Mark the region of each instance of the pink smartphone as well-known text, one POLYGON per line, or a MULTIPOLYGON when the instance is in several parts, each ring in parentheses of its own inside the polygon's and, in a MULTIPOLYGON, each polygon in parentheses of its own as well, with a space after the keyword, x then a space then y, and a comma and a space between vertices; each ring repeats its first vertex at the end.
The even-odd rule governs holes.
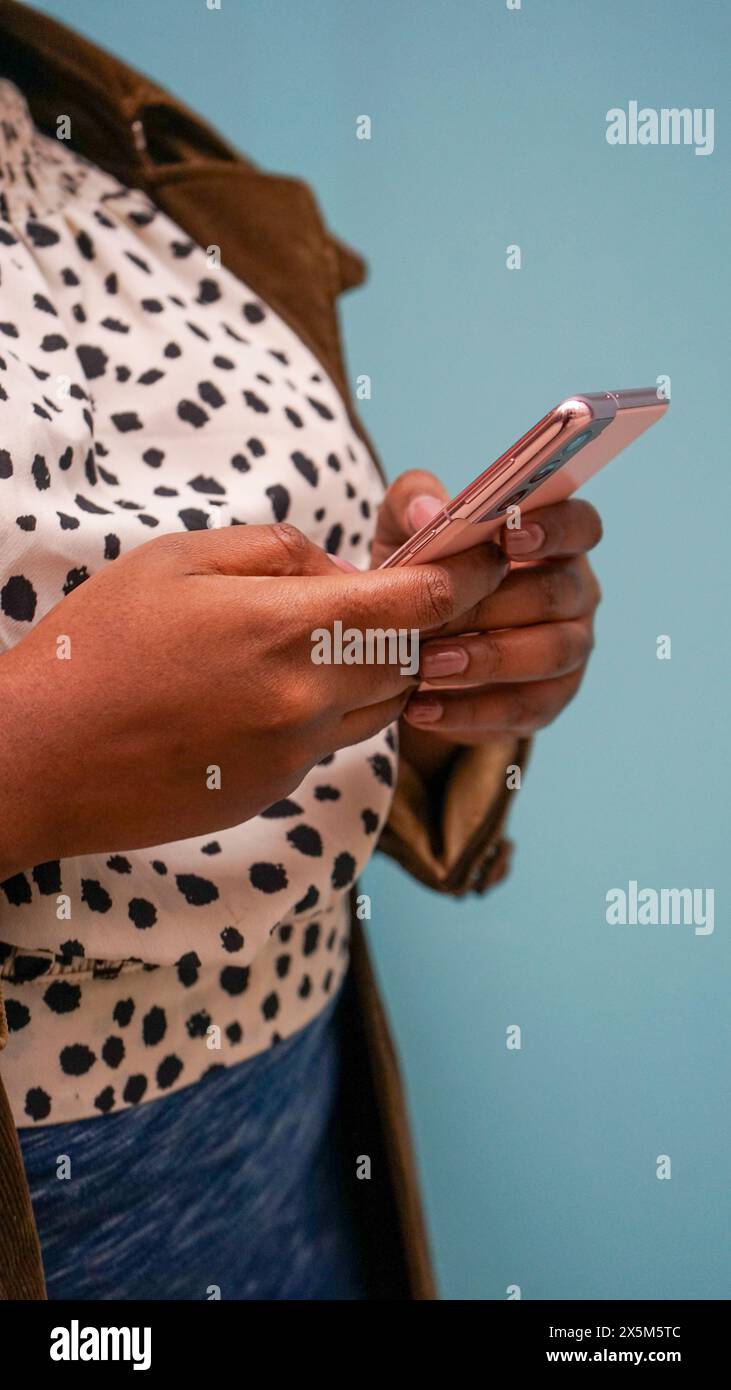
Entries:
POLYGON ((496 536, 502 526, 521 513, 565 499, 575 492, 581 485, 664 414, 669 402, 654 387, 572 396, 554 409, 451 501, 437 515, 384 562, 382 568, 433 561, 450 556, 496 536))

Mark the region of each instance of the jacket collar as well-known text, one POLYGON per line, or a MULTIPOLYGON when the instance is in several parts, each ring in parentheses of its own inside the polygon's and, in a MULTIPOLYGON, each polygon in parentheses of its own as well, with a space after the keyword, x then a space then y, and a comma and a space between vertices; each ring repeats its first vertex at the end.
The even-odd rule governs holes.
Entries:
POLYGON ((178 128, 195 130, 196 147, 205 157, 228 161, 236 159, 246 164, 231 146, 206 123, 164 89, 105 50, 52 18, 14 0, 0 0, 0 76, 8 77, 23 91, 38 129, 55 137, 60 114, 70 117, 72 147, 128 184, 143 184, 150 130, 162 163, 167 156, 166 133, 174 121, 178 128))

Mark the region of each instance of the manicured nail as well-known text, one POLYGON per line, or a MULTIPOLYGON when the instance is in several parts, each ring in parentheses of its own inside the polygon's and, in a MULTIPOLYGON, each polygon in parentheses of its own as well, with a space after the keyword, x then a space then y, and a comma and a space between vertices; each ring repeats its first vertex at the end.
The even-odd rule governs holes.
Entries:
POLYGON ((407 718, 412 722, 419 724, 435 723, 440 719, 443 713, 443 706, 440 701, 431 697, 415 697, 409 703, 405 712, 407 718))
POLYGON ((429 648, 422 650, 421 673, 425 679, 434 679, 459 673, 464 672, 468 664, 468 655, 464 648, 455 647, 451 648, 429 648))
POLYGON ((512 554, 525 554, 533 552, 540 548, 546 538, 545 532, 541 526, 536 523, 528 523, 520 529, 512 530, 507 527, 505 545, 506 549, 512 554))
POLYGON ((428 495, 419 495, 410 502, 407 511, 407 522, 412 528, 416 532, 434 518, 442 509, 444 504, 435 497, 428 495))
POLYGON ((342 570, 346 572, 352 572, 357 571, 357 567, 353 564, 345 559, 331 554, 329 557, 332 562, 342 570))

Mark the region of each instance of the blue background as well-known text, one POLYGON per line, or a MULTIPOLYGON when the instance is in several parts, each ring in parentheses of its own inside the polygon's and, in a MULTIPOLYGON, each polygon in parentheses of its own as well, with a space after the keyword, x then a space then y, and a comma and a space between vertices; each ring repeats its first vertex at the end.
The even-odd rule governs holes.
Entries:
POLYGON ((587 493, 603 513, 606 536, 595 562, 605 594, 591 668, 580 697, 539 740, 511 821, 518 848, 511 879, 485 898, 457 903, 428 894, 383 860, 371 868, 372 937, 407 1076, 438 1270, 445 1297, 498 1301, 517 1283, 524 1298, 728 1298, 729 1279, 729 976, 727 838, 727 575, 730 179, 727 116, 731 7, 723 0, 556 0, 510 12, 500 0, 224 0, 219 13, 194 0, 56 0, 44 7, 171 87, 260 163, 312 181, 332 227, 367 253, 372 270, 369 287, 343 302, 351 375, 370 373, 374 396, 362 409, 390 473, 427 466, 456 490, 561 398, 578 391, 644 385, 670 373, 673 396, 669 417, 594 481, 587 493), (611 148, 605 142, 606 111, 636 98, 641 105, 716 108, 716 150, 709 158, 685 147, 611 148), (643 886, 716 888, 716 932, 697 938, 690 927, 608 927, 604 894, 633 878, 643 886), (355 140, 355 118, 371 115, 373 140, 355 140), (522 247, 523 269, 505 270, 506 246, 522 247), (506 1050, 506 1027, 522 1026, 522 1051, 506 1050), (656 660, 657 635, 672 637, 672 661, 656 660), (659 1153, 672 1157, 672 1181, 654 1176, 659 1153))

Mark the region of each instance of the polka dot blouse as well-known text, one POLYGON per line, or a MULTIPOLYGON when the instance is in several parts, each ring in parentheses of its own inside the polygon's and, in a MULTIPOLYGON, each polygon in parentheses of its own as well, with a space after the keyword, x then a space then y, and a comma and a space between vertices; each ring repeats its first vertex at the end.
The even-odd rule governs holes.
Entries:
MULTIPOLYGON (((374 463, 352 428, 335 386, 306 347, 270 308, 136 190, 128 190, 57 140, 40 135, 17 88, 0 80, 0 653, 14 646, 45 613, 94 573, 155 534, 288 518, 324 548, 366 568, 374 514, 382 488, 374 463)), ((395 737, 390 730, 322 761, 292 795, 238 828, 132 852, 92 855, 31 866, 0 884, 0 965, 10 1036, 1 1062, 17 1125, 49 1124, 112 1112, 155 1099, 270 1047, 309 1022, 339 987, 348 959, 348 889, 368 858, 388 813, 395 776, 395 737)))

